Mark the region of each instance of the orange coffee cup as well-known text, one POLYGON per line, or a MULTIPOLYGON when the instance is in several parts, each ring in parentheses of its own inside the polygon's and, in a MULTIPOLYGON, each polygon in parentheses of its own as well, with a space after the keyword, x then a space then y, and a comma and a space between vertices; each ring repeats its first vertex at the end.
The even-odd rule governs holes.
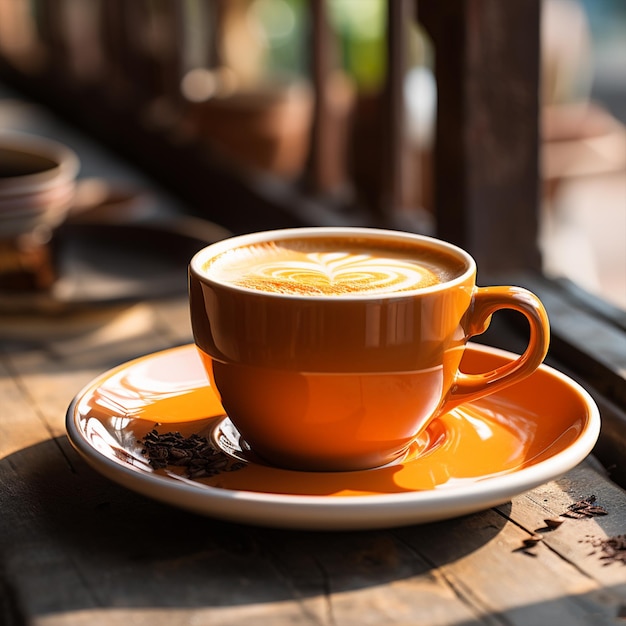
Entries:
POLYGON ((322 227, 268 231, 229 238, 208 246, 194 256, 189 266, 190 313, 195 342, 205 367, 228 416, 252 450, 269 463, 294 469, 328 471, 356 470, 380 466, 400 458, 431 420, 460 404, 491 394, 530 375, 543 362, 549 344, 549 323, 544 307, 535 295, 519 287, 476 287, 476 264, 467 252, 446 242, 419 235, 370 228, 322 227), (468 339, 487 330, 492 313, 509 308, 525 315, 531 330, 526 352, 506 366, 480 374, 467 374, 458 370, 468 339))

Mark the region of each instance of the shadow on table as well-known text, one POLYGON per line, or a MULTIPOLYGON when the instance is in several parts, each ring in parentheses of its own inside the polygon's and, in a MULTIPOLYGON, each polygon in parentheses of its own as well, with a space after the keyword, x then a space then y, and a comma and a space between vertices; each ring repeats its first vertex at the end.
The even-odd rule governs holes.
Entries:
MULTIPOLYGON (((542 602, 513 602, 505 613, 493 613, 486 605, 480 610, 462 594, 450 605, 452 590, 429 574, 433 569, 463 558, 493 540, 507 522, 510 504, 465 517, 428 524, 378 531, 340 532, 308 532, 279 530, 221 522, 151 501, 103 478, 82 461, 64 436, 31 446, 0 460, 0 611, 0 622, 12 626, 30 623, 35 616, 56 616, 51 623, 62 623, 63 614, 83 612, 89 620, 97 613, 108 624, 123 624, 132 612, 165 609, 175 623, 186 623, 189 611, 210 611, 211 619, 255 623, 312 623, 326 611, 335 611, 338 623, 345 610, 347 620, 362 614, 350 603, 364 603, 386 623, 388 609, 400 616, 429 607, 428 615, 444 609, 451 625, 462 626, 501 618, 508 623, 562 623, 583 623, 600 609, 593 592, 558 597, 542 602), (365 590, 367 595, 351 596, 349 592, 365 590)), ((626 617, 625 585, 603 588, 601 612, 606 623, 626 617)), ((528 584, 520 579, 520 590, 528 584)))
POLYGON ((35 615, 100 607, 162 607, 181 608, 227 606, 286 601, 371 587, 424 574, 434 566, 459 559, 489 541, 499 532, 507 520, 493 510, 458 519, 386 531, 332 532, 289 531, 225 523, 183 511, 147 499, 110 482, 89 468, 77 455, 63 436, 21 450, 0 461, 0 553, 4 551, 6 584, 17 591, 18 604, 25 603, 26 614, 35 615))

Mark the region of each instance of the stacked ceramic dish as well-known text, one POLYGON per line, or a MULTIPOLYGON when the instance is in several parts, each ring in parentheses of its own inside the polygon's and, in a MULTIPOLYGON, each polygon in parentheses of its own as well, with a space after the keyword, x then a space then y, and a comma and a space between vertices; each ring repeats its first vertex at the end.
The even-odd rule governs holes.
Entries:
POLYGON ((51 140, 19 133, 0 133, 0 240, 9 240, 43 230, 50 232, 64 221, 71 206, 75 187, 75 181, 79 167, 78 157, 70 148, 51 140))

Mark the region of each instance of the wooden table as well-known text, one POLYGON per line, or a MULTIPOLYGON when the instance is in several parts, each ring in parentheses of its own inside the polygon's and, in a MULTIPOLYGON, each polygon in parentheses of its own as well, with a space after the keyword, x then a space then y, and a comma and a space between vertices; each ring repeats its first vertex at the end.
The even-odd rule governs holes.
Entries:
POLYGON ((607 563, 588 541, 626 532, 626 493, 607 479, 591 458, 565 476, 493 509, 458 519, 392 530, 324 533, 275 530, 216 521, 153 502, 112 483, 90 469, 72 449, 65 435, 64 418, 68 403, 81 388, 102 371, 140 355, 191 341, 186 301, 182 298, 137 304, 102 315, 84 315, 73 321, 41 322, 23 330, 24 337, 3 338, 0 359, 0 396, 3 402, 0 423, 0 552, 1 558, 0 623, 8 625, 215 624, 534 624, 615 624, 626 618, 626 563, 607 563), (541 531, 542 540, 533 549, 521 550, 523 542, 574 501, 594 494, 609 515, 565 520, 555 531, 541 531))
POLYGON ((607 561, 595 543, 626 532, 626 493, 608 479, 592 457, 562 477, 490 510, 447 521, 387 530, 348 532, 309 532, 271 529, 221 522, 160 504, 112 483, 88 467, 71 446, 65 434, 64 413, 75 394, 101 372, 136 357, 191 341, 186 299, 183 295, 164 300, 138 302, 110 309, 52 317, 0 318, 0 623, 4 626, 164 626, 320 624, 364 626, 370 624, 540 624, 621 624, 626 620, 626 563, 607 561), (555 530, 546 530, 545 519, 558 517, 571 503, 593 495, 609 514, 565 521, 555 530), (538 533, 542 539, 532 547, 523 544, 538 533))

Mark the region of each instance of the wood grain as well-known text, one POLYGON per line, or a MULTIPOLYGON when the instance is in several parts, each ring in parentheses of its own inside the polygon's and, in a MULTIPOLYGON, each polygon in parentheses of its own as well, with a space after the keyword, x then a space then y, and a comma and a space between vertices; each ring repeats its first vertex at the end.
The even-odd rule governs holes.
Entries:
POLYGON ((626 532, 626 494, 589 461, 560 478, 496 508, 457 519, 384 531, 318 533, 274 530, 215 521, 148 500, 110 482, 90 469, 71 447, 64 434, 64 413, 73 395, 100 372, 139 355, 191 341, 186 300, 178 299, 127 309, 102 326, 72 337, 68 332, 3 344, 0 359, 0 389, 3 401, 0 423, 0 604, 2 624, 49 626, 107 626, 132 623, 169 626, 179 624, 360 624, 612 624, 626 602, 626 565, 605 565, 586 540, 626 532), (544 519, 562 514, 572 502, 593 493, 609 512, 607 516, 580 520, 566 519, 556 530, 546 531, 544 519), (520 550, 524 539, 540 532, 542 539, 531 551, 520 550))

